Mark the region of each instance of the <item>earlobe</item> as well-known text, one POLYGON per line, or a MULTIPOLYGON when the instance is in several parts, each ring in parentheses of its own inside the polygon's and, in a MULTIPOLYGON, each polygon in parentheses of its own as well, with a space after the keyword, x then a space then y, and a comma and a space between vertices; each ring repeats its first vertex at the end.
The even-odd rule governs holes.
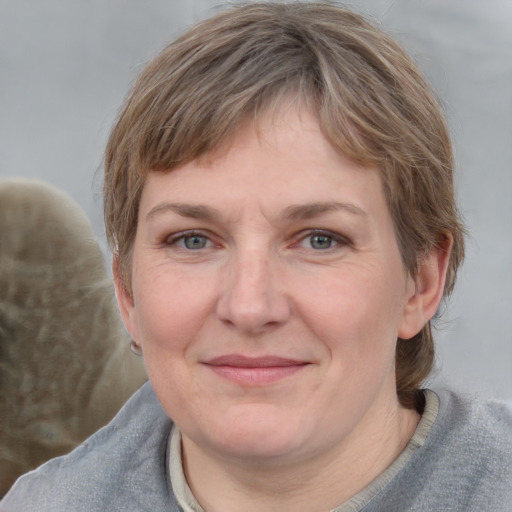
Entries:
POLYGON ((126 329, 130 334, 133 340, 138 341, 138 333, 133 295, 131 291, 127 289, 120 272, 120 266, 118 257, 114 256, 112 264, 112 269, 116 295, 122 319, 126 329))
POLYGON ((414 280, 411 276, 412 283, 411 290, 408 297, 398 335, 402 339, 409 339, 416 335, 435 314, 443 296, 445 283, 453 240, 452 235, 446 232, 441 239, 420 262, 418 273, 414 280))

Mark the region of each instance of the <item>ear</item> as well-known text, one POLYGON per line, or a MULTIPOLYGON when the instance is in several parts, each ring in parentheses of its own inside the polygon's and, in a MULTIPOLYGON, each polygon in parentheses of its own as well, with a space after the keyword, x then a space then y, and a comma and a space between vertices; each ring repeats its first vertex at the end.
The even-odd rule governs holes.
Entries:
POLYGON ((453 240, 451 234, 445 233, 440 240, 421 261, 417 276, 410 279, 408 297, 398 335, 402 339, 409 339, 416 335, 435 314, 443 296, 444 289, 453 240))
POLYGON ((127 330, 134 341, 138 342, 139 335, 138 330, 138 325, 132 291, 128 289, 121 275, 119 260, 117 256, 114 256, 112 264, 112 269, 116 295, 123 322, 127 330))

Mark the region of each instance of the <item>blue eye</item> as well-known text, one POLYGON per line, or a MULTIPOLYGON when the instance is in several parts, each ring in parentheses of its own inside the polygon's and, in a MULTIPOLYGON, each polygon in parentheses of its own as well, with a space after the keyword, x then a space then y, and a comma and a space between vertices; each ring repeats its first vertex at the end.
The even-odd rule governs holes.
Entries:
POLYGON ((308 237, 309 243, 312 248, 318 250, 323 250, 331 248, 334 242, 334 240, 330 236, 319 234, 315 234, 317 235, 312 235, 308 237))
POLYGON ((336 249, 340 249, 352 245, 349 239, 339 234, 326 231, 308 231, 300 239, 298 245, 302 248, 317 251, 328 251, 336 249))
POLYGON ((187 232, 170 237, 166 241, 166 246, 176 246, 184 249, 193 251, 208 248, 212 246, 212 243, 209 237, 198 233, 190 232, 186 233, 187 232))
POLYGON ((198 235, 191 235, 189 236, 185 236, 182 238, 184 247, 188 249, 193 250, 202 249, 206 247, 208 243, 208 238, 204 236, 198 235))

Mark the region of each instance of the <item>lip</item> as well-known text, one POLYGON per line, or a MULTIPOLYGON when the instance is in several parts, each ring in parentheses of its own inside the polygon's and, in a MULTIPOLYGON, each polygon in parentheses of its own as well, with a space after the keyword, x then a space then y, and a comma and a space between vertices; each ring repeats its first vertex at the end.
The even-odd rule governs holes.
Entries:
POLYGON ((275 356, 255 357, 248 357, 236 354, 220 356, 206 361, 203 364, 219 376, 225 379, 243 386, 261 386, 271 384, 291 376, 307 367, 311 363, 303 361, 275 356))

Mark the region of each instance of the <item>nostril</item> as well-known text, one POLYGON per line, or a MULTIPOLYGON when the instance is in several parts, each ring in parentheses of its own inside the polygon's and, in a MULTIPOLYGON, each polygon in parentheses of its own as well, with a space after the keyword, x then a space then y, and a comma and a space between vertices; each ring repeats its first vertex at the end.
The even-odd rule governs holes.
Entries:
POLYGON ((272 267, 267 251, 259 250, 252 250, 240 255, 238 260, 231 264, 221 285, 221 290, 217 306, 217 315, 221 321, 244 331, 256 331, 280 324, 288 319, 290 311, 287 298, 278 284, 280 280, 276 269, 272 267))

